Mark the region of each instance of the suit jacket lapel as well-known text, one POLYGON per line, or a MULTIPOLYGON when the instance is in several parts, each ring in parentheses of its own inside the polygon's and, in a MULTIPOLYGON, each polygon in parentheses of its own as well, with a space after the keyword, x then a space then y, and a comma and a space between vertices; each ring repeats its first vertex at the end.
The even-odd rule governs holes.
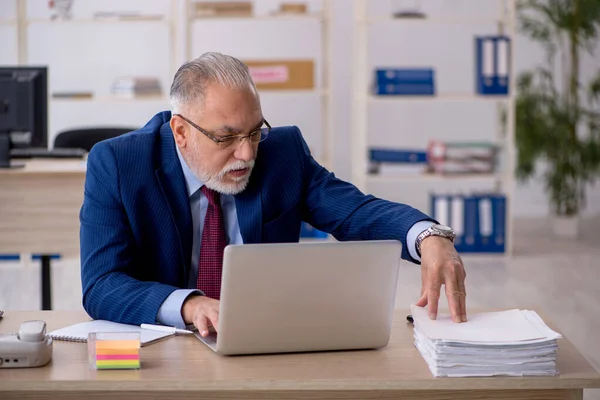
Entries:
POLYGON ((243 240, 245 244, 262 242, 262 179, 260 176, 260 164, 258 160, 247 187, 243 192, 235 196, 238 221, 243 240))
POLYGON ((161 127, 160 136, 160 166, 155 172, 157 179, 170 210, 170 214, 177 230, 179 238, 180 246, 181 262, 184 268, 184 287, 188 280, 189 266, 191 257, 192 245, 193 231, 190 205, 184 177, 176 152, 174 139, 168 122, 161 127))

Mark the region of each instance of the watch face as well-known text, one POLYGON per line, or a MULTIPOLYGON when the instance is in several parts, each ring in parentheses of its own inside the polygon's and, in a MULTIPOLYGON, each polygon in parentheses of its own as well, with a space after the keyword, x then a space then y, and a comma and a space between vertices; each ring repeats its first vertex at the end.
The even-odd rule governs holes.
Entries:
POLYGON ((452 228, 448 227, 450 226, 440 225, 434 225, 435 228, 441 231, 449 233, 453 232, 452 228))

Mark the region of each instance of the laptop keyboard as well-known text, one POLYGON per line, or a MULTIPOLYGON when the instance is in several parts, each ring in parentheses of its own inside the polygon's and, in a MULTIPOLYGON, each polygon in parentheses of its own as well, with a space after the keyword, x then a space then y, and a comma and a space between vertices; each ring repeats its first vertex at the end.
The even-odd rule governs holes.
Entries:
POLYGON ((200 333, 196 333, 196 336, 201 340, 208 345, 216 345, 217 339, 217 333, 215 332, 209 332, 209 334, 207 337, 203 337, 198 334, 200 333))
POLYGON ((206 339, 208 343, 212 344, 216 344, 217 340, 217 333, 215 332, 209 332, 209 334, 207 338, 206 339))

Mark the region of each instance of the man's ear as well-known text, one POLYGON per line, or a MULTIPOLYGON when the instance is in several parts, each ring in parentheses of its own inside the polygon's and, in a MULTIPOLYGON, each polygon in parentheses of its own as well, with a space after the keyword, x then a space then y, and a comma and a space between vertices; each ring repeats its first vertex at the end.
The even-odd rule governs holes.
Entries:
POLYGON ((181 118, 177 117, 178 116, 173 116, 170 121, 170 126, 173 133, 176 144, 178 147, 182 148, 186 147, 187 143, 186 128, 181 118))

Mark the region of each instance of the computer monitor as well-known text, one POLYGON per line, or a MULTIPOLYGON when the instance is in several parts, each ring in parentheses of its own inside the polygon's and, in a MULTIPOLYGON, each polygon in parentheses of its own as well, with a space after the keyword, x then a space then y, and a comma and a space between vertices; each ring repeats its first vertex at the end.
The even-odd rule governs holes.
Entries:
POLYGON ((10 148, 39 147, 47 147, 48 94, 47 71, 47 66, 16 66, 12 67, 0 67, 0 168, 10 168, 10 148))

